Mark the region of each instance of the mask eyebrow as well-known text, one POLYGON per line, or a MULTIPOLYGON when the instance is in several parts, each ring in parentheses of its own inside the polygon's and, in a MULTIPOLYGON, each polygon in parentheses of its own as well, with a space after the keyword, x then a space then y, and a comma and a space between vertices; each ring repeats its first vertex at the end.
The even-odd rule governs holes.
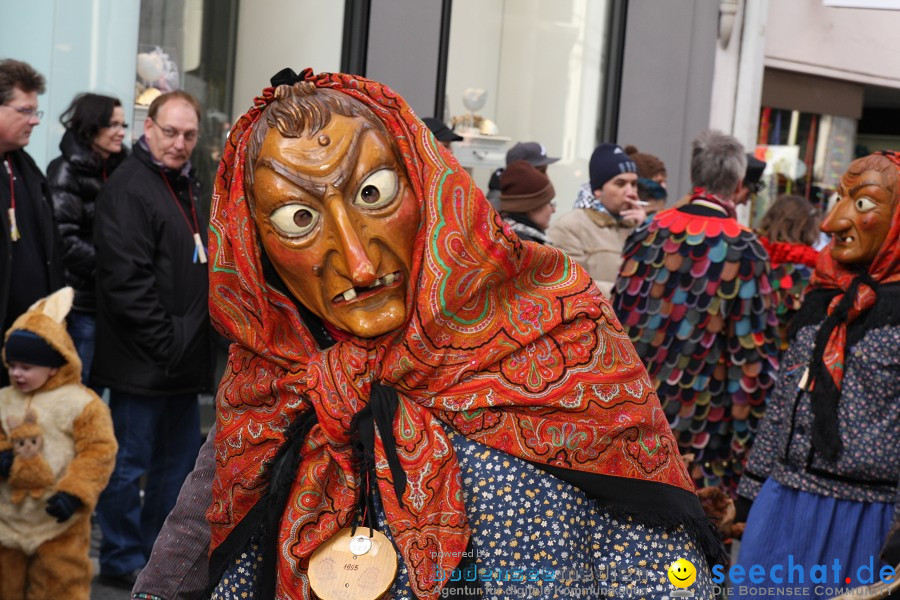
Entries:
POLYGON ((881 188, 888 192, 881 182, 869 181, 867 182, 863 182, 854 187, 849 190, 848 194, 852 196, 856 194, 860 190, 864 188, 872 186, 881 188))
POLYGON ((297 186, 312 191, 319 196, 324 196, 326 184, 318 182, 307 176, 301 174, 277 160, 269 157, 263 157, 258 160, 260 166, 267 167, 281 177, 287 180, 297 186))
POLYGON ((293 168, 269 156, 263 156, 258 159, 258 165, 266 167, 295 185, 313 193, 322 199, 329 185, 339 189, 343 189, 357 162, 361 151, 361 141, 366 132, 375 129, 369 122, 363 121, 360 126, 352 135, 347 151, 340 164, 333 172, 333 179, 329 182, 324 182, 319 178, 301 174, 293 168))

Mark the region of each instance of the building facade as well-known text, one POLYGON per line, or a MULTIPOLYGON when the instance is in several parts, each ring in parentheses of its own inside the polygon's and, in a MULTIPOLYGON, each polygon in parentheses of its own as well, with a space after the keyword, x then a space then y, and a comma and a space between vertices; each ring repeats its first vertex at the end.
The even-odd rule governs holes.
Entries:
POLYGON ((481 103, 474 111, 484 123, 498 153, 469 156, 475 181, 484 189, 496 161, 514 141, 540 141, 550 155, 562 158, 548 170, 557 190, 558 214, 565 213, 587 175, 587 160, 598 141, 615 141, 660 156, 668 167, 670 200, 689 190, 689 142, 699 130, 711 126, 734 134, 749 147, 789 165, 796 181, 825 189, 847 163, 857 145, 871 148, 900 145, 894 113, 900 105, 900 62, 891 40, 900 22, 900 11, 865 8, 872 2, 826 0, 500 0, 136 0, 2 0, 7 32, 0 40, 0 56, 25 59, 48 77, 48 93, 39 100, 48 116, 33 134, 29 150, 43 167, 56 156, 63 130, 57 119, 77 92, 91 90, 121 98, 135 138, 140 134, 147 104, 156 91, 178 86, 197 95, 207 108, 194 161, 210 183, 229 127, 274 73, 284 67, 357 73, 389 84, 406 98, 419 115, 461 120, 474 112, 462 102, 467 89, 481 103))

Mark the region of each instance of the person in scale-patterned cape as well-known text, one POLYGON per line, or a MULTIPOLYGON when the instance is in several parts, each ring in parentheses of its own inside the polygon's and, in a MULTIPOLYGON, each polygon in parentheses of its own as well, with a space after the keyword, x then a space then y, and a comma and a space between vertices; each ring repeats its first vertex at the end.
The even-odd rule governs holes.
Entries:
MULTIPOLYGON (((621 598, 667 598, 674 589, 665 574, 671 562, 684 557, 697 567, 697 596, 711 597, 709 562, 722 558, 714 529, 705 518, 647 373, 612 310, 587 273, 556 249, 522 242, 490 207, 471 179, 396 93, 381 84, 352 75, 280 72, 231 131, 217 178, 211 222, 211 316, 219 331, 234 341, 217 398, 216 470, 209 519, 212 528, 211 591, 213 598, 314 598, 316 553, 355 526, 365 554, 377 529, 390 539, 389 557, 399 563, 386 598, 567 596, 574 586, 617 589, 621 598)), ((366 591, 372 578, 346 583, 353 599, 379 597, 366 591)))
POLYGON ((682 452, 693 459, 690 473, 700 487, 720 487, 732 497, 777 367, 776 326, 773 297, 766 252, 753 232, 739 224, 735 217, 735 203, 746 197, 742 182, 747 160, 740 142, 730 136, 708 129, 694 139, 691 170, 694 193, 686 204, 657 213, 652 219, 636 229, 625 244, 623 264, 613 292, 613 305, 649 372, 682 452))

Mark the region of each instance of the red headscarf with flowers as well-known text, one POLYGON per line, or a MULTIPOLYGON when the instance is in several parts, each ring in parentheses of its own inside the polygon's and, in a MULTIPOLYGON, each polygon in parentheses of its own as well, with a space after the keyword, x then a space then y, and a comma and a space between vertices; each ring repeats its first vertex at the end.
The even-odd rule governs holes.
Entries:
POLYGON ((322 350, 291 299, 264 277, 259 239, 243 188, 246 146, 252 127, 275 97, 269 87, 232 129, 217 175, 210 226, 210 311, 217 329, 234 341, 217 397, 216 474, 210 511, 213 550, 223 542, 266 492, 270 464, 293 421, 314 412, 317 422, 305 437, 279 530, 278 597, 308 597, 305 569, 312 551, 353 520, 362 483, 354 467, 350 441, 354 415, 368 403, 374 382, 395 389, 400 399, 392 431, 408 485, 398 500, 381 435, 375 444, 377 486, 391 534, 409 570, 412 589, 419 598, 436 598, 443 582, 434 580, 435 568, 455 569, 469 540, 459 464, 443 425, 485 445, 535 463, 637 483, 642 493, 617 503, 621 509, 640 514, 640 503, 658 496, 677 522, 680 511, 686 522, 702 514, 690 481, 650 380, 614 313, 585 271, 556 249, 520 242, 491 208, 467 174, 398 95, 386 86, 355 76, 304 71, 299 78, 353 97, 369 108, 388 130, 420 205, 421 219, 415 242, 407 302, 409 318, 402 328, 371 340, 347 335, 322 350))

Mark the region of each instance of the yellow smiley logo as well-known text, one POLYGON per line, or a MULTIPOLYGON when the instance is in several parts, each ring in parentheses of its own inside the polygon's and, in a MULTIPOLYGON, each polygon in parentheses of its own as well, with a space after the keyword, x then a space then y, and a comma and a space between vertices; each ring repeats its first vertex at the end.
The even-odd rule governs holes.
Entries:
POLYGON ((673 585, 678 588, 686 588, 690 586, 695 582, 697 573, 693 564, 689 561, 683 558, 677 560, 671 564, 668 570, 668 578, 673 585))

